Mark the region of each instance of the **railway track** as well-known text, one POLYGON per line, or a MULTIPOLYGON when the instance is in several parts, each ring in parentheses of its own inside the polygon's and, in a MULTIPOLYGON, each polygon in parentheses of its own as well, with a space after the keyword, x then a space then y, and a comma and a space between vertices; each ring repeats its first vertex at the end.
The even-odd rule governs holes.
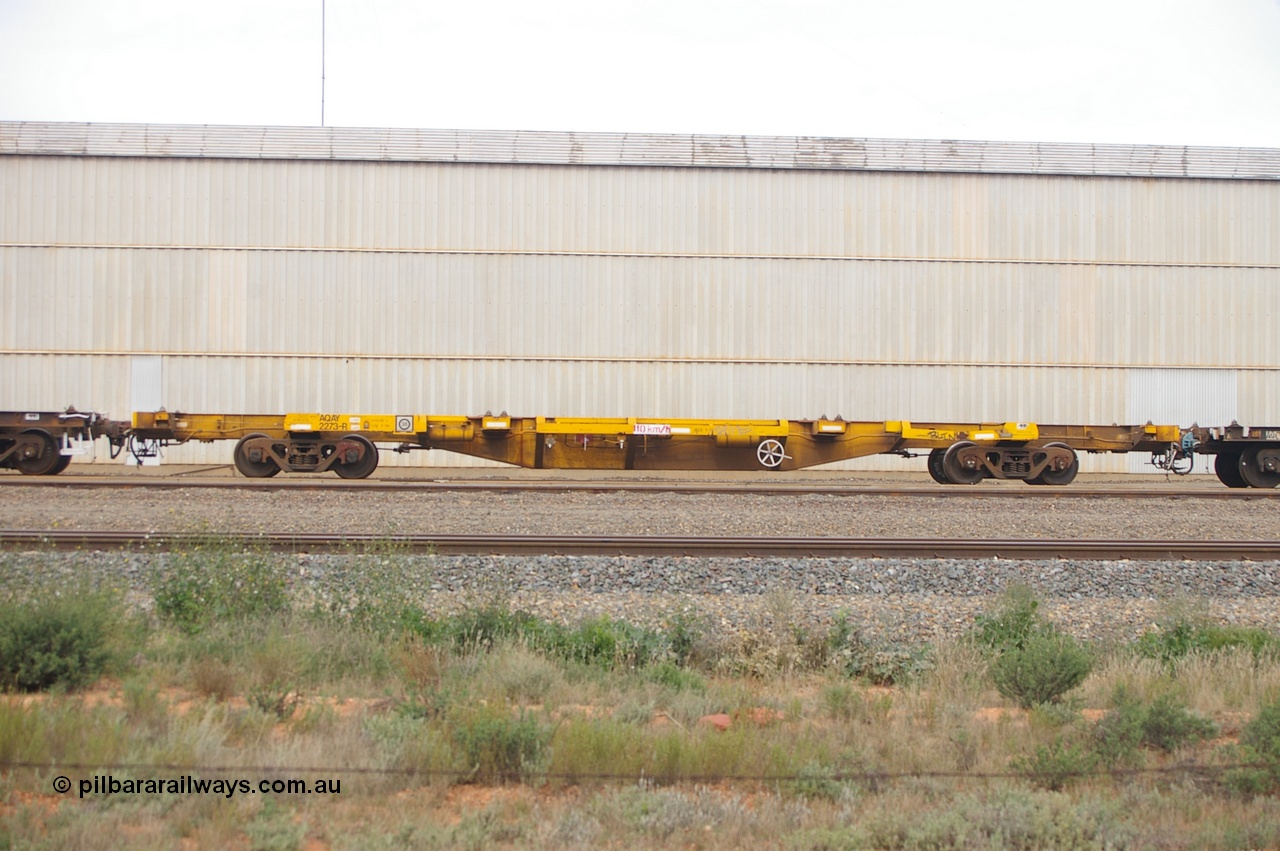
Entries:
MULTIPOLYGON (((984 558, 1019 559, 1045 559, 1251 561, 1280 560, 1280 540, 1085 540, 787 537, 717 537, 498 535, 395 535, 259 534, 219 533, 218 540, 232 545, 288 552, 361 552, 372 546, 412 552, 441 554, 657 556, 927 558, 963 559, 984 558)), ((163 550, 193 546, 207 540, 209 536, 135 531, 0 530, 0 549, 128 549, 163 550)))
POLYGON ((305 478, 252 479, 224 477, 188 477, 181 474, 162 478, 149 476, 63 476, 47 478, 0 474, 0 488, 19 487, 85 489, 199 489, 260 491, 441 492, 665 492, 717 494, 882 496, 942 498, 1076 498, 1237 500, 1280 499, 1280 490, 1232 489, 1213 484, 1194 486, 1102 486, 1028 487, 1020 483, 966 486, 854 484, 822 482, 708 482, 677 480, 648 481, 476 479, 370 479, 356 480, 305 478))

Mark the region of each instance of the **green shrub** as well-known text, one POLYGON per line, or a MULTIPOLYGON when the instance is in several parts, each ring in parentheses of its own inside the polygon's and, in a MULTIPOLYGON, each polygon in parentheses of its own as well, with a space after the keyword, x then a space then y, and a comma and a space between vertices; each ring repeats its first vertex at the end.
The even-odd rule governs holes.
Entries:
POLYGON ((467 772, 466 779, 473 782, 489 783, 519 779, 539 769, 550 735, 533 714, 522 712, 515 715, 507 711, 489 708, 482 709, 455 716, 451 728, 452 737, 467 772))
POLYGON ((421 573, 414 569, 418 562, 403 542, 388 537, 368 541, 348 555, 340 593, 323 596, 315 602, 315 613, 323 617, 333 618, 377 635, 394 635, 403 631, 418 610, 421 573))
POLYGON ((1079 743, 1068 745, 1061 739, 1056 739, 1052 744, 1039 746, 1032 756, 1015 758, 1011 763, 1012 769, 1027 776, 1030 781, 1043 788, 1053 791, 1059 791, 1072 782, 1093 773, 1100 757, 1079 743))
POLYGON ((210 622, 243 618, 284 611, 288 606, 286 576, 284 566, 268 553, 242 550, 217 540, 197 542, 185 550, 169 554, 165 568, 154 581, 153 590, 156 611, 160 618, 189 633, 198 632, 210 622))
POLYGON ((1251 763, 1250 767, 1234 771, 1227 776, 1227 783, 1238 791, 1250 794, 1262 794, 1280 790, 1280 701, 1275 701, 1263 707, 1255 717, 1242 729, 1239 739, 1240 760, 1245 763, 1251 763))
POLYGON ((842 663, 853 656, 863 645, 863 640, 860 634, 850 621, 848 612, 842 611, 837 614, 827 632, 825 639, 826 648, 828 655, 837 661, 842 663))
POLYGON ((1006 592, 992 615, 979 616, 970 640, 990 653, 993 657, 989 667, 990 676, 999 692, 1025 708, 1056 701, 1063 695, 1080 684, 1092 669, 1092 656, 1070 636, 1061 632, 1039 612, 1039 603, 1027 585, 1012 585, 1006 592))
POLYGON ((72 689, 91 683, 103 673, 111 656, 110 641, 123 619, 119 603, 106 593, 75 589, 59 596, 50 595, 24 602, 11 599, 0 603, 0 690, 37 691, 56 687, 72 689))
POLYGON ((663 661, 672 655, 670 639, 658 632, 604 616, 587 620, 575 627, 569 628, 536 617, 525 612, 514 612, 498 606, 485 606, 434 620, 419 611, 406 621, 406 628, 426 644, 448 646, 461 653, 488 652, 499 642, 521 643, 533 650, 564 660, 607 669, 618 667, 638 668, 663 661))
POLYGON ((849 784, 836 780, 837 774, 833 768, 814 762, 809 762, 800 766, 793 779, 781 784, 782 788, 794 795, 812 799, 825 799, 831 801, 837 801, 848 792, 849 784))
POLYGON ((867 713, 865 701, 861 693, 847 683, 836 683, 823 688, 821 695, 822 702, 828 716, 834 720, 844 722, 850 722, 864 719, 867 713))
POLYGON ((1026 708, 1056 700, 1082 683, 1092 669, 1092 656, 1069 635, 1053 632, 1041 632, 1025 639, 1020 647, 1010 646, 992 661, 989 672, 999 693, 1026 708))
POLYGON ((1094 751, 1108 768, 1136 764, 1139 760, 1140 749, 1143 743, 1146 708, 1123 688, 1118 688, 1112 700, 1113 706, 1093 727, 1094 751))
POLYGON ((278 804, 274 798, 268 797, 255 818, 246 825, 245 829, 254 851, 295 851, 303 845, 307 830, 306 822, 295 822, 288 810, 278 804))
POLYGON ((492 649, 495 643, 518 640, 527 635, 540 635, 547 630, 553 632, 558 628, 523 612, 512 612, 497 605, 464 610, 460 613, 439 618, 432 618, 419 611, 412 612, 406 619, 405 628, 410 634, 418 636, 427 645, 447 646, 461 653, 483 652, 492 649))
POLYGON ((1264 706, 1259 712, 1242 730, 1240 736, 1241 744, 1251 747, 1259 756, 1268 761, 1277 763, 1277 768, 1280 768, 1280 700, 1264 706))
POLYGON ((665 630, 675 664, 683 667, 694 663, 705 632, 705 621, 687 609, 682 609, 671 618, 665 630))
POLYGON ((1210 623, 1180 614, 1156 630, 1149 630, 1141 636, 1135 646, 1136 652, 1143 657, 1171 663, 1194 652, 1208 652, 1236 648, 1248 648, 1255 657, 1280 657, 1280 638, 1262 629, 1210 623))
POLYGON ((707 691, 707 683, 704 678, 695 672, 679 667, 675 662, 665 661, 643 667, 639 673, 644 680, 666 687, 676 692, 683 692, 687 691, 701 694, 707 691))
POLYGON ((1039 611, 1039 602, 1028 585, 1016 584, 1008 588, 997 605, 996 611, 990 615, 981 615, 977 617, 974 631, 970 635, 971 639, 981 646, 997 652, 1002 652, 1009 649, 1022 649, 1030 638, 1055 629, 1043 617, 1039 611))
MULTIPOLYGON (((644 776, 646 755, 650 750, 647 732, 642 726, 620 719, 584 718, 570 718, 558 725, 551 742, 548 770, 563 782, 576 783, 597 778, 601 773, 644 776)), ((645 725, 653 713, 646 713, 645 725)))
POLYGON ((1113 708, 1094 726, 1095 750, 1104 763, 1110 767, 1137 762, 1139 748, 1148 747, 1170 753, 1187 744, 1215 735, 1217 728, 1212 722, 1189 711, 1185 704, 1172 695, 1160 695, 1149 705, 1143 705, 1121 688, 1113 697, 1113 708))
POLYGON ((931 651, 927 645, 913 646, 890 642, 875 644, 866 642, 849 621, 847 613, 841 612, 834 620, 822 643, 824 655, 813 667, 835 666, 848 675, 878 685, 896 685, 913 681, 932 668, 931 651))
POLYGON ((585 621, 575 628, 548 634, 550 640, 544 649, 564 659, 606 669, 618 667, 636 668, 660 661, 666 654, 669 646, 666 640, 657 632, 603 616, 585 621))
POLYGON ((861 657, 856 657, 851 674, 872 684, 881 686, 900 685, 915 681, 933 667, 929 646, 911 646, 895 643, 887 643, 882 645, 866 647, 861 657))
POLYGON ((1171 695, 1161 695, 1147 708, 1142 726, 1142 744, 1170 753, 1186 744, 1208 738, 1216 734, 1217 726, 1209 720, 1190 712, 1184 703, 1171 695))

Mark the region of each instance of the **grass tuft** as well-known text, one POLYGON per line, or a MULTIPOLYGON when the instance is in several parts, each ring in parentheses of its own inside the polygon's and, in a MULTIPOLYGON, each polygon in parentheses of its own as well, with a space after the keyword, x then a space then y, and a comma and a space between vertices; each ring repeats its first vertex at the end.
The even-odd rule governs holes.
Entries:
POLYGON ((534 714, 522 711, 516 713, 491 707, 458 710, 451 718, 451 735, 468 781, 489 784, 515 781, 535 773, 540 769, 551 732, 534 714))
POLYGON ((1145 632, 1133 647, 1138 655, 1170 664, 1194 654, 1203 654, 1238 648, 1248 649, 1255 659, 1265 657, 1273 659, 1280 658, 1280 638, 1262 629, 1225 624, 1214 624, 1203 618, 1179 610, 1163 621, 1156 629, 1145 632))

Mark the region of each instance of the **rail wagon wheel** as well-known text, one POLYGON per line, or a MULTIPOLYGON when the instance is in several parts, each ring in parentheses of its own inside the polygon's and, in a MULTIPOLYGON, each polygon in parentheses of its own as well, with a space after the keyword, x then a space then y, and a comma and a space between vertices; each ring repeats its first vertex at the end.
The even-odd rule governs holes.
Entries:
POLYGON ((947 477, 946 472, 943 465, 943 461, 946 450, 938 448, 931 451, 928 457, 928 461, 927 465, 930 476, 936 483, 945 485, 953 483, 947 477))
MULTIPOLYGON (((356 460, 345 463, 341 457, 332 468, 340 477, 347 479, 360 479, 368 477, 377 467, 379 460, 378 450, 372 442, 359 435, 345 435, 339 443, 350 443, 359 445, 361 450, 357 453, 361 456, 356 460)), ((338 453, 343 456, 349 451, 357 451, 349 448, 339 448, 338 453)))
POLYGON ((762 441, 757 448, 757 458, 761 465, 767 468, 774 469, 778 468, 786 457, 784 445, 776 439, 769 438, 762 441))
POLYGON ((976 444, 968 441, 959 441, 946 449, 943 457, 942 468, 949 482, 957 484, 975 485, 982 481, 985 476, 984 470, 980 467, 971 469, 962 465, 959 455, 966 450, 976 448, 976 444))
POLYGON ((1248 447, 1241 454, 1238 469, 1245 482, 1251 487, 1269 489, 1277 487, 1280 483, 1280 471, 1273 472, 1262 469, 1258 456, 1263 447, 1248 447))
POLYGON ((1229 488, 1246 488, 1250 486, 1241 473, 1240 467, 1241 463, 1241 456, 1237 453, 1222 453, 1215 456, 1214 467, 1215 473, 1221 482, 1229 488))
POLYGON ((32 438, 36 445, 34 453, 24 454, 17 458, 15 465, 20 472, 26 475, 52 475, 60 462, 62 457, 59 453, 56 440, 46 432, 39 430, 29 430, 22 433, 32 438))
POLYGON ((1045 469, 1038 478, 1042 484, 1054 486, 1064 486, 1070 484, 1077 476, 1079 469, 1079 459, 1077 454, 1069 447, 1061 443, 1048 443, 1044 448, 1050 448, 1063 449, 1071 453, 1071 462, 1067 468, 1061 471, 1045 469))
POLYGON ((48 475, 56 475, 61 473, 66 470, 72 461, 72 457, 70 456, 59 455, 59 461, 54 466, 48 475))
POLYGON ((258 461, 251 460, 245 445, 248 441, 269 437, 260 433, 254 433, 245 436, 237 442, 234 452, 234 460, 237 470, 245 476, 252 478, 268 478, 276 475, 281 471, 275 460, 268 456, 258 461))

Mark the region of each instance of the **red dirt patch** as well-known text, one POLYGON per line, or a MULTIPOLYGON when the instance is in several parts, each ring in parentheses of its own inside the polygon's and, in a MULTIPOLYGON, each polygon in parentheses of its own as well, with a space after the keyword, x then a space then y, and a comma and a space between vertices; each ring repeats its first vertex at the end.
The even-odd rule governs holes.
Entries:
POLYGON ((765 707, 756 707, 736 714, 737 718, 754 723, 755 725, 763 727, 772 725, 785 720, 785 713, 765 707))
POLYGON ((1027 710, 1007 707, 986 707, 975 711, 974 716, 975 720, 984 721, 990 723, 1010 722, 1018 726, 1024 726, 1029 723, 1027 710))
POLYGON ((727 731, 732 725, 732 719, 728 714, 722 713, 716 713, 703 716, 697 722, 699 726, 708 726, 719 731, 727 731))
POLYGON ((45 816, 51 815, 61 804, 66 796, 49 793, 38 793, 19 790, 15 790, 11 793, 13 802, 9 805, 0 804, 0 818, 8 818, 20 807, 33 807, 41 809, 45 816))

